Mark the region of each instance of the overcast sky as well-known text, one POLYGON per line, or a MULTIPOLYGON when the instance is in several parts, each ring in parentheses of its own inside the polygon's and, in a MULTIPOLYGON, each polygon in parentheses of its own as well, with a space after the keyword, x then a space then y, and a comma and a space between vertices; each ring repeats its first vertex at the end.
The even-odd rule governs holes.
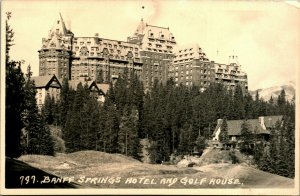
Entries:
MULTIPOLYGON (((296 81, 296 71, 300 65, 300 10, 299 1, 286 2, 258 1, 254 2, 238 1, 222 2, 224 1, 189 1, 185 0, 149 1, 136 0, 118 1, 30 1, 6 1, 2 3, 2 14, 8 11, 12 12, 11 24, 15 32, 15 45, 12 49, 12 56, 15 60, 22 59, 26 61, 26 65, 31 64, 34 75, 38 75, 38 51, 42 45, 42 38, 47 36, 50 29, 61 13, 67 25, 76 36, 93 36, 96 32, 101 37, 126 41, 127 37, 133 34, 142 17, 147 24, 169 27, 179 45, 198 43, 210 59, 222 63, 228 63, 228 55, 237 55, 243 70, 248 73, 249 90, 282 84, 288 81, 296 81)), ((2 15, 1 19, 6 18, 2 15)))

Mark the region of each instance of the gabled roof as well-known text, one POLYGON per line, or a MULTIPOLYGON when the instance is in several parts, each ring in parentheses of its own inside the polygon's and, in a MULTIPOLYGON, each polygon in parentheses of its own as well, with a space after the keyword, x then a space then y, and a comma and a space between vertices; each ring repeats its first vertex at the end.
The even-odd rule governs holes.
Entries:
MULTIPOLYGON (((258 134, 270 134, 270 129, 267 128, 274 127, 277 121, 282 121, 283 116, 281 115, 277 115, 279 116, 268 116, 260 117, 260 119, 254 119, 249 119, 245 121, 249 124, 250 131, 253 133, 258 134), (263 119, 263 124, 261 124, 260 120, 261 119, 263 119)), ((227 121, 228 131, 228 135, 230 136, 241 135, 241 127, 244 121, 245 120, 229 120, 227 121)), ((219 119, 213 134, 214 137, 216 133, 221 126, 223 120, 221 119, 219 119)))
POLYGON ((81 82, 81 83, 83 87, 86 83, 87 84, 89 89, 91 86, 94 82, 95 81, 89 81, 75 80, 69 80, 68 84, 69 82, 69 87, 70 87, 74 90, 76 90, 79 83, 81 82))
POLYGON ((50 84, 54 81, 56 81, 61 89, 61 84, 60 82, 55 75, 48 75, 46 76, 39 76, 31 77, 31 80, 34 80, 36 88, 45 88, 49 87, 50 84))
MULTIPOLYGON (((74 80, 69 80, 69 87, 70 87, 74 90, 76 90, 79 83, 81 82, 83 86, 86 84, 87 84, 88 88, 92 91, 96 90, 99 94, 103 94, 106 95, 106 91, 104 91, 106 87, 105 86, 106 84, 101 84, 100 83, 101 87, 94 81, 90 81, 74 80), (101 88, 102 86, 104 89, 104 90, 101 88)), ((110 86, 109 85, 109 84, 106 85, 110 86)))
MULTIPOLYGON (((230 136, 237 135, 241 135, 241 128, 244 121, 242 120, 229 120, 227 121, 228 129, 228 135, 230 136)), ((260 124, 258 120, 259 119, 250 119, 245 122, 249 124, 250 131, 253 133, 258 134, 270 134, 270 131, 268 130, 263 129, 263 128, 260 124)))
POLYGON ((97 83, 98 88, 102 90, 105 95, 106 95, 109 89, 109 86, 111 85, 104 83, 99 84, 101 83, 97 83))

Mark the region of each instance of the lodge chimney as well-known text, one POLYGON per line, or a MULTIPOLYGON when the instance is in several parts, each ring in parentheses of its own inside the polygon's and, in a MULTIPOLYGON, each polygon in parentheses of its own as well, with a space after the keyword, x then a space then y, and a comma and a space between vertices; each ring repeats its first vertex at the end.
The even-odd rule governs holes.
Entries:
POLYGON ((223 119, 218 119, 217 122, 218 126, 219 125, 223 123, 223 119))
POLYGON ((265 130, 266 128, 265 129, 264 117, 262 116, 260 117, 259 118, 259 122, 260 126, 264 128, 265 130))

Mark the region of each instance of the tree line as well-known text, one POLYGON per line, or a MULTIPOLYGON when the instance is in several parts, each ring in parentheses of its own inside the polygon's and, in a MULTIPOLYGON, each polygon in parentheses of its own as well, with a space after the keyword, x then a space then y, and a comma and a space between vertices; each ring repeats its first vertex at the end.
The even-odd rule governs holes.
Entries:
POLYGON ((54 155, 54 144, 51 135, 50 130, 41 114, 39 113, 35 98, 36 92, 34 81, 31 80, 31 71, 29 66, 28 72, 25 77, 20 67, 24 61, 17 61, 11 60, 9 52, 13 45, 14 30, 9 26, 9 21, 12 13, 8 12, 6 22, 6 40, 5 44, 6 54, 5 58, 6 74, 6 95, 5 99, 6 103, 5 112, 5 153, 7 157, 15 158, 20 156, 22 154, 41 154, 54 155))

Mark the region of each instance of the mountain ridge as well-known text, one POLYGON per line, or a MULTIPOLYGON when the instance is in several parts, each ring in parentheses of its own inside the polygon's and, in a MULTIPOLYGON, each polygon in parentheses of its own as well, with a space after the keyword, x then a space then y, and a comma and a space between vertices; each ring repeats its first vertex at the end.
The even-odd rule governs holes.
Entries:
POLYGON ((295 95, 296 91, 295 92, 296 87, 296 83, 293 81, 289 81, 289 82, 274 86, 263 88, 262 88, 255 90, 249 90, 250 95, 255 99, 256 94, 257 90, 259 94, 259 97, 266 101, 268 101, 271 97, 271 95, 273 99, 277 99, 278 96, 282 90, 285 90, 286 95, 286 99, 289 101, 291 101, 295 95))

